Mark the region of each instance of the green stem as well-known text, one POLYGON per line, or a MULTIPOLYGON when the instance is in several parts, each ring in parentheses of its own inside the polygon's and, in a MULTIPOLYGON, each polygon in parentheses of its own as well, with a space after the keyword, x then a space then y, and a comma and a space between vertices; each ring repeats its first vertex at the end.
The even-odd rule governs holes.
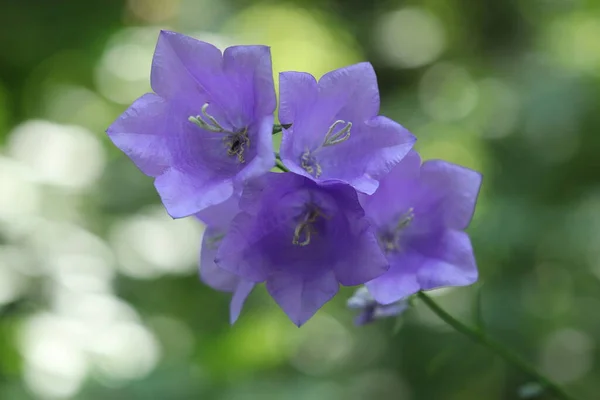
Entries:
POLYGON ((287 169, 279 158, 276 158, 275 163, 276 163, 276 167, 282 171, 283 172, 289 172, 289 170, 287 169))
POLYGON ((564 400, 576 400, 566 393, 563 389, 539 372, 519 355, 510 349, 490 338, 481 331, 470 327, 457 320, 440 307, 433 299, 423 292, 419 292, 418 297, 441 319, 457 331, 463 334, 472 340, 486 347, 509 363, 536 380, 550 393, 557 399, 564 400))

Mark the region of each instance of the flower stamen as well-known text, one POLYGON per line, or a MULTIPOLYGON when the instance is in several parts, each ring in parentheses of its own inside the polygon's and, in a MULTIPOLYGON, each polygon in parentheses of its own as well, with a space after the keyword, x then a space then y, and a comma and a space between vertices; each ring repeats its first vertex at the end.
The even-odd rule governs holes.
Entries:
MULTIPOLYGON (((352 122, 340 120, 336 120, 329 128, 326 134, 323 142, 314 152, 318 151, 321 148, 338 144, 348 140, 350 137, 352 122), (345 124, 342 128, 336 131, 336 128, 341 124, 345 124)), ((309 149, 306 149, 304 153, 302 154, 300 159, 302 168, 315 178, 319 178, 322 173, 322 169, 316 158, 309 149)))
POLYGON ((231 156, 236 155, 240 163, 246 163, 243 155, 245 148, 249 148, 250 144, 250 139, 247 133, 247 128, 245 128, 240 132, 229 134, 225 137, 224 142, 227 149, 227 154, 231 156))
POLYGON ((324 141, 322 145, 323 147, 335 145, 343 142, 349 139, 350 137, 352 122, 346 122, 342 120, 337 120, 330 126, 325 136, 324 141), (341 129, 335 133, 335 128, 340 124, 344 124, 345 122, 345 126, 341 129))
POLYGON ((414 208, 410 207, 407 211, 406 213, 402 214, 397 225, 396 230, 399 231, 409 226, 412 221, 414 218, 414 208))
POLYGON ((202 115, 192 116, 188 118, 189 121, 197 125, 202 129, 212 132, 219 133, 233 133, 228 131, 222 126, 219 123, 213 116, 207 113, 207 109, 210 103, 206 103, 202 106, 201 111, 202 115), (208 123, 204 118, 208 119, 208 123))
POLYGON ((314 226, 315 222, 321 217, 327 218, 327 216, 321 212, 319 208, 313 206, 305 213, 301 221, 296 225, 292 242, 294 245, 305 246, 311 243, 311 235, 318 233, 314 226))
POLYGON ((321 166, 317 161, 315 157, 311 154, 309 150, 306 150, 301 157, 301 164, 302 168, 315 178, 319 178, 322 172, 321 166))
POLYGON ((401 236, 403 230, 408 227, 414 218, 414 210, 411 206, 405 213, 401 215, 398 222, 396 226, 393 230, 386 231, 379 235, 379 241, 380 245, 386 253, 392 252, 396 252, 401 250, 400 242, 401 236))
POLYGON ((224 128, 216 119, 216 118, 208 113, 207 110, 209 103, 205 103, 201 109, 201 115, 191 116, 187 119, 198 126, 202 129, 211 132, 218 133, 222 133, 226 135, 223 141, 229 156, 236 156, 240 163, 246 163, 243 154, 245 149, 250 146, 250 139, 248 135, 248 128, 246 127, 241 130, 235 132, 224 128))

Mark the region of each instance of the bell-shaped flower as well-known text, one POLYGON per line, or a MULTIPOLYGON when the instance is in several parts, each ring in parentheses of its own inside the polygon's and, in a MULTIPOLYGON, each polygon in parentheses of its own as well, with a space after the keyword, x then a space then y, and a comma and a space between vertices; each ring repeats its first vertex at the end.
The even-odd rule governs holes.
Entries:
POLYGON ((417 152, 411 151, 380 183, 379 189, 371 196, 360 195, 360 200, 367 216, 376 229, 380 245, 390 264, 389 272, 366 284, 375 301, 384 305, 393 303, 419 291, 449 286, 462 286, 474 283, 479 278, 470 238, 464 231, 472 219, 482 179, 478 172, 440 160, 432 160, 422 163, 417 152))
POLYGON ((319 183, 334 181, 346 183, 363 193, 372 194, 377 189, 379 180, 408 153, 416 140, 414 136, 399 124, 384 116, 379 116, 380 101, 376 75, 371 64, 364 62, 329 72, 317 82, 311 74, 299 72, 284 72, 280 74, 280 98, 279 121, 288 129, 284 127, 280 153, 283 162, 290 171, 307 177, 319 183))
POLYGON ((362 284, 375 278, 387 271, 388 263, 378 244, 376 237, 358 201, 356 191, 348 185, 336 184, 322 186, 305 177, 291 173, 270 173, 249 183, 244 189, 239 205, 242 212, 235 217, 217 252, 217 265, 251 282, 266 282, 266 289, 292 321, 299 326, 306 322, 316 311, 337 293, 340 285, 352 286, 362 284))
POLYGON ((155 178, 155 186, 169 214, 174 218, 187 216, 224 201, 234 195, 246 180, 269 171, 275 163, 271 135, 276 100, 273 81, 270 49, 265 46, 236 46, 227 48, 223 53, 212 45, 178 33, 161 31, 152 62, 151 85, 155 93, 145 94, 135 101, 107 130, 109 137, 117 147, 127 154, 143 173, 155 178))

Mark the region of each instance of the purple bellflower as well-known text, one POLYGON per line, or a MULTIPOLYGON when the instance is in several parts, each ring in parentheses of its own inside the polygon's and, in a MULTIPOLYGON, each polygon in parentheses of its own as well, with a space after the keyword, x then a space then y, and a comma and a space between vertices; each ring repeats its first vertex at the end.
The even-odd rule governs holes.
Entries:
POLYGON ((369 291, 377 302, 385 305, 399 301, 419 291, 449 286, 462 286, 474 283, 479 277, 470 240, 464 230, 470 222, 474 211, 482 179, 480 174, 472 170, 439 160, 426 161, 422 165, 419 155, 413 150, 380 182, 380 187, 373 196, 360 195, 360 200, 367 216, 376 229, 380 245, 384 251, 391 266, 387 273, 366 284, 369 291))
POLYGON ((355 319, 355 324, 360 326, 370 323, 378 319, 397 316, 403 313, 409 306, 408 300, 404 299, 385 305, 378 303, 369 292, 365 286, 362 286, 357 289, 351 298, 347 302, 347 306, 352 309, 360 310, 360 312, 355 319))
POLYGON ((214 206, 210 206, 196 215, 206 226, 203 236, 200 254, 199 274, 202 281, 209 286, 216 290, 233 293, 230 305, 230 324, 235 323, 241 312, 244 302, 254 287, 254 283, 242 279, 238 276, 228 271, 219 268, 214 261, 217 253, 218 248, 229 227, 230 222, 239 211, 238 203, 239 201, 239 196, 233 196, 224 202, 214 206))
POLYGON ((356 192, 352 187, 343 184, 319 185, 305 177, 291 173, 269 173, 248 183, 243 192, 239 205, 242 212, 235 217, 217 252, 216 262, 218 266, 233 273, 250 282, 266 282, 267 291, 296 325, 300 326, 337 293, 340 285, 352 286, 362 284, 384 274, 390 266, 378 244, 377 239, 358 201, 356 192))
POLYGON ((273 82, 270 49, 265 46, 236 46, 227 48, 223 53, 212 45, 178 33, 161 30, 152 62, 151 85, 155 93, 146 94, 138 99, 108 128, 107 133, 115 145, 128 155, 143 173, 155 178, 155 186, 169 214, 175 218, 187 216, 224 201, 233 195, 246 180, 269 171, 275 165, 271 134, 276 100, 273 82))
POLYGON ((283 163, 289 170, 318 182, 338 181, 349 184, 359 191, 368 194, 374 193, 378 186, 378 180, 406 155, 416 141, 415 137, 399 124, 383 116, 378 116, 380 104, 376 75, 371 64, 364 62, 329 72, 317 82, 311 74, 299 72, 284 72, 280 74, 280 98, 279 120, 284 125, 292 124, 289 129, 284 128, 280 152, 283 163))

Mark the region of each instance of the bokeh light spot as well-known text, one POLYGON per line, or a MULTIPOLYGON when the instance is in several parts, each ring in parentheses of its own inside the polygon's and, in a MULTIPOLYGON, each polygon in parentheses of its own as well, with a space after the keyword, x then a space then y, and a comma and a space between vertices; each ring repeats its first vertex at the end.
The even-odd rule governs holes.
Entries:
POLYGON ((568 68, 596 75, 600 75, 600 30, 600 16, 589 13, 574 13, 559 18, 553 23, 549 25, 545 40, 549 52, 556 57, 557 61, 568 68))
POLYGON ((469 73, 464 67, 450 63, 445 62, 436 64, 428 69, 422 77, 419 86, 419 98, 423 109, 431 118, 441 121, 452 121, 459 120, 465 117, 474 109, 477 104, 478 98, 478 88, 476 84, 472 79, 469 73))
POLYGON ((8 145, 8 151, 11 156, 28 166, 41 182, 77 189, 88 187, 94 184, 103 171, 105 162, 104 152, 101 143, 91 132, 84 128, 76 126, 60 125, 52 122, 40 120, 32 120, 19 125, 11 132, 8 145))
POLYGON ((335 368, 343 364, 349 355, 354 344, 351 336, 347 329, 334 318, 324 313, 321 313, 314 316, 298 333, 298 341, 295 353, 291 360, 292 365, 302 372, 309 375, 322 375, 328 373, 335 368))
POLYGON ((569 328, 564 328, 555 332, 547 338, 541 353, 541 365, 542 369, 552 380, 562 383, 572 382, 583 377, 593 367, 595 343, 592 337, 585 332, 569 328))
POLYGON ((199 246, 203 229, 201 223, 193 218, 173 220, 162 207, 157 207, 117 222, 111 229, 110 240, 118 258, 120 271, 127 275, 138 278, 155 278, 165 273, 176 274, 188 274, 196 272, 199 252, 199 246))
POLYGON ((154 28, 129 28, 117 32, 108 42, 103 55, 95 71, 95 83, 100 93, 108 99, 116 103, 128 105, 143 94, 151 91, 150 82, 151 63, 159 31, 154 28))
POLYGON ((242 44, 255 44, 259 43, 270 46, 273 57, 273 66, 275 77, 275 84, 278 88, 278 73, 284 71, 305 71, 311 73, 318 78, 331 70, 361 61, 357 44, 345 29, 343 24, 332 15, 289 5, 277 5, 272 3, 251 6, 235 16, 225 25, 224 32, 231 35, 242 44))
POLYGON ((178 14, 180 5, 180 0, 128 0, 127 3, 128 8, 135 16, 144 21, 155 23, 164 21, 174 17, 178 14))
POLYGON ((426 65, 436 60, 445 48, 445 33, 441 21, 434 15, 424 9, 410 7, 383 14, 375 25, 375 44, 381 58, 387 63, 393 66, 407 68, 414 68, 426 65))

